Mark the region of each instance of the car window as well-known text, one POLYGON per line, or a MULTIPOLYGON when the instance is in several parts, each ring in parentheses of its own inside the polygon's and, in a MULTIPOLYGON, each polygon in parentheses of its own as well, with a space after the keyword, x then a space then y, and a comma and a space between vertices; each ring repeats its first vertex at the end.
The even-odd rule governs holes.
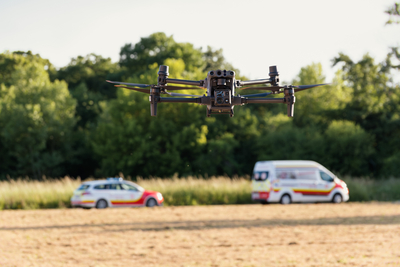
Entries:
POLYGON ((138 191, 138 189, 132 185, 126 184, 121 184, 121 186, 123 190, 127 190, 138 191))
POLYGON ((322 180, 329 182, 333 182, 335 180, 327 174, 321 171, 320 172, 320 176, 322 180))
POLYGON ((89 188, 90 186, 91 185, 83 184, 76 190, 85 190, 89 188))
POLYGON ((102 185, 98 185, 94 186, 94 189, 104 190, 109 188, 109 185, 107 184, 100 184, 102 185))
POLYGON ((121 190, 121 185, 119 184, 111 184, 109 185, 111 190, 121 190))

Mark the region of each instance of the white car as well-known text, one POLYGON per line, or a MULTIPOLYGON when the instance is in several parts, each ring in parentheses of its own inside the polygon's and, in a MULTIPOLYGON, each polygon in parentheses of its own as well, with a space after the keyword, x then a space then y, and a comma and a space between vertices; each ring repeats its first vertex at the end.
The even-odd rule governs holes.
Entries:
POLYGON ((145 206, 150 207, 162 205, 164 199, 161 192, 149 191, 130 181, 125 181, 121 178, 107 178, 107 180, 99 180, 82 183, 79 188, 75 190, 71 200, 71 206, 76 207, 91 208, 95 207, 99 209, 110 207, 138 207, 145 206))

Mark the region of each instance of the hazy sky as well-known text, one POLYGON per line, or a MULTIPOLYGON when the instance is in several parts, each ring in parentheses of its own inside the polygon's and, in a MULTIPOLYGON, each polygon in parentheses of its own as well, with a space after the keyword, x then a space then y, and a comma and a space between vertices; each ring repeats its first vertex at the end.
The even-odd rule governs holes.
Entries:
POLYGON ((354 60, 360 60, 363 54, 368 53, 378 61, 382 61, 388 52, 388 47, 400 45, 400 25, 384 25, 388 18, 384 12, 395 0, 338 0, 332 1, 310 0, 253 1, 233 0, 226 1, 210 0, 197 1, 165 0, 160 1, 96 0, 70 0, 66 1, 44 0, 0 0, 0 51, 30 50, 48 59, 57 67, 62 67, 68 64, 73 57, 95 53, 118 61, 120 48, 127 43, 136 43, 142 38, 159 31, 172 35, 177 42, 188 42, 205 49, 208 45, 216 49, 223 49, 225 58, 250 79, 268 77, 268 66, 277 64, 281 79, 289 81, 299 72, 300 68, 314 62, 321 62, 329 82, 335 71, 331 67, 331 60, 341 52, 348 54, 354 60))

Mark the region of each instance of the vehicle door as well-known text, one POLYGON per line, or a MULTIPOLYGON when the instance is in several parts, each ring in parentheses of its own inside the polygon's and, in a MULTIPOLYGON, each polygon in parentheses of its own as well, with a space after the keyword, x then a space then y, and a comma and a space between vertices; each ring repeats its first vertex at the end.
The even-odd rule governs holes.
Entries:
POLYGON ((132 206, 143 205, 144 203, 141 198, 142 198, 143 192, 139 190, 134 186, 130 184, 128 184, 122 183, 121 186, 123 193, 124 191, 125 198, 127 201, 127 205, 132 206))
POLYGON ((297 173, 296 169, 292 168, 277 168, 276 171, 276 180, 272 182, 274 187, 273 190, 279 192, 279 196, 281 196, 286 193, 289 193, 291 197, 293 202, 301 201, 301 194, 296 193, 296 189, 300 188, 299 187, 299 182, 297 178, 297 173))
POLYGON ((317 184, 317 188, 321 191, 320 197, 320 201, 330 201, 332 196, 330 194, 335 187, 335 185, 334 178, 322 171, 319 171, 319 176, 320 176, 317 184))
POLYGON ((317 169, 315 168, 299 168, 297 172, 298 187, 296 188, 295 193, 301 198, 300 201, 308 202, 312 202, 319 201, 319 194, 317 186, 318 176, 319 174, 317 169))
POLYGON ((109 196, 109 185, 107 184, 99 184, 94 186, 92 192, 96 200, 96 201, 100 199, 104 199, 108 201, 108 202, 110 201, 109 196))
POLYGON ((109 196, 111 204, 111 205, 116 206, 126 206, 127 198, 126 192, 123 190, 122 189, 121 184, 117 183, 112 183, 114 184, 109 184, 109 196))

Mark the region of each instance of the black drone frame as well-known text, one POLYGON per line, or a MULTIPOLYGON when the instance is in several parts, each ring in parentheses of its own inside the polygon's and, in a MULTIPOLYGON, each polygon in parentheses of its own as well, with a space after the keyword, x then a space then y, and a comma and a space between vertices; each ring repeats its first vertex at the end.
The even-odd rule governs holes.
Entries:
POLYGON ((207 105, 207 118, 214 114, 229 114, 232 118, 234 114, 233 110, 234 106, 255 103, 280 103, 287 104, 287 113, 289 117, 293 117, 294 113, 295 93, 296 92, 327 84, 304 85, 298 86, 291 85, 279 86, 279 75, 276 66, 269 66, 269 74, 270 78, 264 79, 241 81, 235 79, 235 72, 230 70, 213 70, 208 72, 207 76, 204 80, 196 81, 169 78, 169 66, 161 65, 158 72, 158 81, 157 85, 130 83, 111 81, 106 81, 115 84, 119 87, 150 94, 149 96, 151 116, 156 116, 157 112, 157 104, 165 102, 170 103, 196 103, 202 105, 207 105), (206 89, 208 93, 202 96, 168 92, 168 90, 197 90, 206 89), (236 88, 243 90, 265 90, 270 92, 246 95, 235 95, 236 88), (271 94, 278 94, 284 92, 284 98, 265 98, 271 94), (170 86, 169 83, 195 86, 197 87, 188 87, 170 86), (270 86, 252 87, 251 86, 260 84, 270 84, 270 86), (174 97, 161 97, 163 93, 174 97), (242 88, 242 86, 250 86, 242 88))

